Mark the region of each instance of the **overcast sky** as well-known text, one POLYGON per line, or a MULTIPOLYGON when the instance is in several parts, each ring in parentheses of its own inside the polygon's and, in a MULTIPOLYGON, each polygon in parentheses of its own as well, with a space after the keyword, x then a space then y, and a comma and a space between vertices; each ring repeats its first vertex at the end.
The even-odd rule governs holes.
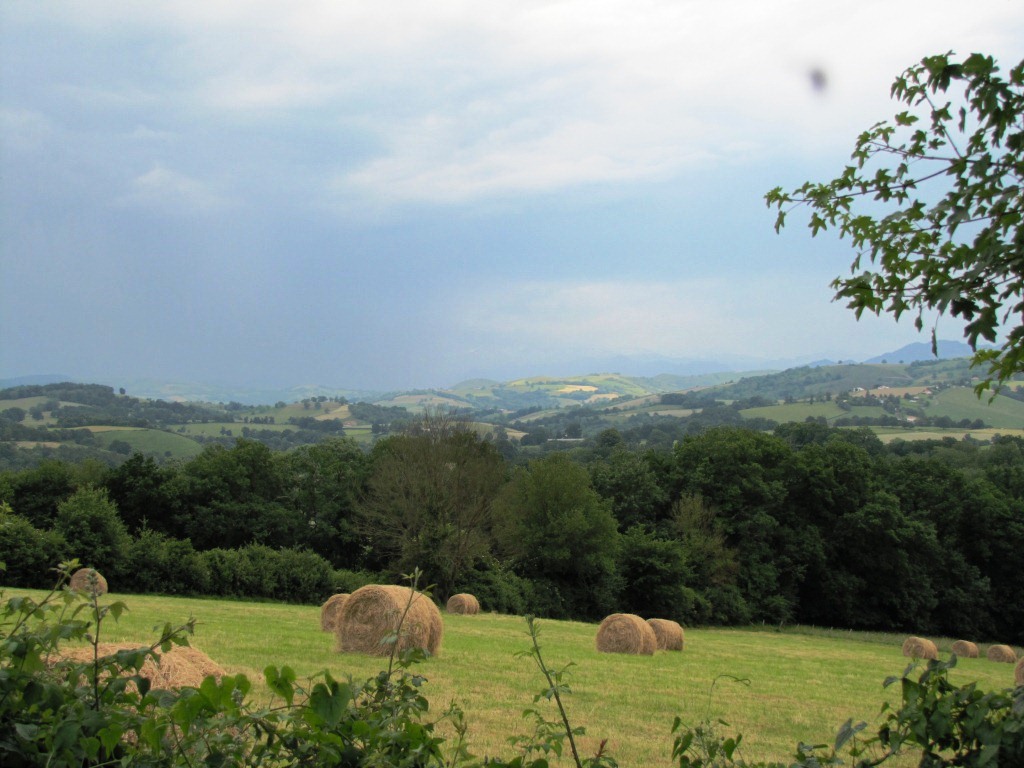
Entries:
MULTIPOLYGON (((860 320, 831 298, 830 279, 847 272, 853 254, 847 244, 809 235, 798 218, 779 236, 762 198, 769 188, 832 178, 843 168, 858 132, 898 111, 887 95, 894 76, 929 53, 984 51, 1008 67, 1024 56, 1024 5, 1017 0, 733 0, 464 0, 273 2, 231 0, 89 1, 9 0, 0 4, 0 283, 0 378, 53 373, 113 384, 126 378, 387 389, 448 386, 466 378, 588 373, 577 366, 616 360, 627 375, 631 359, 800 360, 867 358, 929 336, 888 318, 860 320)), ((961 339, 961 327, 942 319, 939 338, 961 339)))

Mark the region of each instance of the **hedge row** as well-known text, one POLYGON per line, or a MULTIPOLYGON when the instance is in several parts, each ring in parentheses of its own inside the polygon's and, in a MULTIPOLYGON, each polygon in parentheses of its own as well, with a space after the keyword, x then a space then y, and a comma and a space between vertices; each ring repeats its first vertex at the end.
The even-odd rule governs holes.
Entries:
POLYGON ((8 587, 45 588, 53 584, 52 564, 74 557, 102 572, 115 592, 143 594, 192 595, 268 599, 296 603, 319 604, 336 591, 350 591, 374 580, 371 574, 335 570, 327 560, 312 552, 288 548, 276 549, 262 545, 252 545, 237 549, 215 549, 199 552, 186 540, 175 539, 151 530, 143 530, 136 538, 128 537, 113 557, 107 556, 105 562, 95 562, 58 531, 43 531, 35 528, 22 517, 0 509, 0 558, 8 566, 2 580, 8 587))

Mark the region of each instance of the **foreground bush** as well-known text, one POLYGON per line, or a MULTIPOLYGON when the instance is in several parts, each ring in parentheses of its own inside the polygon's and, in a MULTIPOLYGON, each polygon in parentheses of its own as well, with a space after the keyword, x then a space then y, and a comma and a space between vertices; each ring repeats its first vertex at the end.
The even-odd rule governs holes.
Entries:
MULTIPOLYGON (((24 766, 346 766, 547 768, 549 758, 567 754, 578 768, 615 768, 617 762, 601 748, 595 756, 580 756, 574 738, 584 730, 571 724, 564 703, 568 667, 552 671, 541 656, 537 623, 527 619, 532 647, 523 654, 533 659, 546 684, 525 713, 535 725, 532 734, 511 738, 516 754, 510 758, 474 759, 462 744, 466 729, 461 712, 454 705, 434 719, 428 719, 428 702, 419 689, 426 680, 410 670, 424 655, 418 650, 391 654, 386 669, 364 682, 336 680, 326 672, 300 684, 291 668, 268 667, 263 671, 273 700, 258 703, 249 698, 250 682, 244 675, 205 678, 199 686, 156 690, 141 672, 144 664, 187 642, 194 623, 164 627, 152 645, 102 656, 98 639, 104 620, 117 619, 126 606, 116 602, 107 605, 65 586, 77 562, 62 564, 57 586, 38 602, 27 597, 9 598, 0 609, 0 765, 13 768, 24 766), (93 652, 85 661, 61 660, 60 645, 69 640, 87 641, 93 652), (445 720, 453 735, 445 740, 436 729, 445 720)), ((918 755, 922 768, 1024 765, 1024 686, 985 694, 973 684, 957 687, 947 679, 956 658, 932 663, 919 675, 912 666, 888 684, 900 683, 902 700, 873 735, 864 724, 846 723, 831 746, 799 746, 790 768, 818 768, 825 766, 873 767, 908 751, 918 755)), ((741 736, 722 736, 720 723, 706 722, 686 728, 677 718, 671 759, 681 768, 784 768, 782 763, 747 763, 740 754, 741 736)))

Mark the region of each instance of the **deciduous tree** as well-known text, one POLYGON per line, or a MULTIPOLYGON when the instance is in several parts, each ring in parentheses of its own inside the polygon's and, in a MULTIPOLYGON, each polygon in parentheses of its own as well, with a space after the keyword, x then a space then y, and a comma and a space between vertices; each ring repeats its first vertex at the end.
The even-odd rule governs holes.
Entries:
POLYGON ((370 545, 382 558, 381 565, 401 575, 419 567, 428 581, 436 584, 436 593, 443 599, 459 588, 461 576, 479 558, 489 554, 493 500, 505 478, 505 461, 491 444, 479 438, 466 424, 446 412, 435 412, 414 423, 405 433, 384 439, 374 447, 365 495, 358 507, 361 531, 370 545))
POLYGON ((592 488, 588 471, 563 453, 552 453, 518 470, 502 492, 498 502, 499 543, 504 553, 511 556, 519 572, 542 586, 549 594, 538 596, 548 599, 542 607, 549 613, 597 618, 611 611, 616 603, 619 584, 615 561, 618 545, 617 525, 609 504, 592 488))
POLYGON ((992 57, 974 53, 960 61, 949 53, 925 58, 894 80, 891 95, 908 108, 889 121, 878 122, 858 137, 850 164, 831 182, 808 182, 790 192, 777 187, 766 195, 768 205, 777 209, 776 231, 782 228, 792 208, 809 207, 811 235, 833 229, 857 249, 850 275, 833 281, 836 299, 842 299, 857 313, 915 314, 917 328, 922 329, 926 309, 966 320, 964 336, 975 352, 974 363, 987 366, 987 379, 978 386, 978 393, 1024 369, 1024 141, 1024 60, 1003 75, 992 57), (984 342, 995 343, 1002 330, 1006 337, 997 348, 985 348, 984 342))

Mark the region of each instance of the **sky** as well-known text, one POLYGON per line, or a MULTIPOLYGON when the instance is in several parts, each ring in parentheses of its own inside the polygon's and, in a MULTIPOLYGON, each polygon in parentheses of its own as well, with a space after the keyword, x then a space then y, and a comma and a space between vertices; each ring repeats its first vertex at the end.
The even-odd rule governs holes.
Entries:
MULTIPOLYGON (((230 0, 91 1, 11 0, 0 10, 0 379, 53 373, 101 383, 143 378, 266 386, 316 385, 380 390, 443 387, 474 377, 673 372, 715 363, 746 369, 829 359, 865 359, 929 337, 905 319, 854 317, 828 288, 832 279, 849 271, 852 247, 830 236, 811 237, 798 215, 777 235, 764 192, 834 178, 846 164, 858 132, 900 111, 888 96, 893 77, 928 54, 984 52, 1009 67, 1024 55, 1024 4, 1013 0, 830 0, 564 0, 409 0, 277 2, 230 0)), ((961 340, 962 327, 942 317, 938 337, 961 340)))

